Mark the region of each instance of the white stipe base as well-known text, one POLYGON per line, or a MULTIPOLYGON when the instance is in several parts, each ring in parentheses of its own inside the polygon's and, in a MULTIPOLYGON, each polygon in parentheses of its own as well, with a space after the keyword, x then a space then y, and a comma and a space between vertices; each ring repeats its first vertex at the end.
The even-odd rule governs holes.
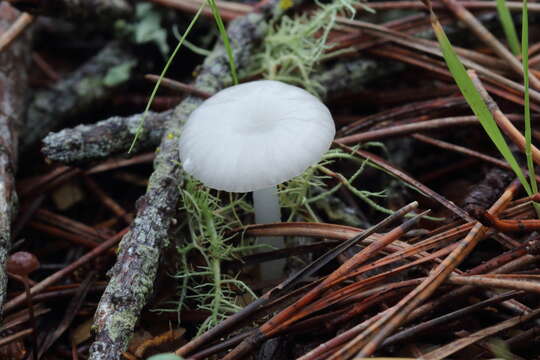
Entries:
MULTIPOLYGON (((279 202, 279 198, 277 193, 277 189, 274 185, 274 187, 253 191, 253 199, 255 214, 255 220, 257 224, 263 224, 281 222, 281 215, 279 202)), ((261 281, 274 280, 283 277, 284 273, 285 259, 279 259, 261 263, 260 269, 261 273, 261 281)), ((271 246, 275 249, 284 249, 284 242, 283 237, 259 237, 257 243, 271 246)), ((262 252, 271 251, 270 247, 259 250, 262 252)))

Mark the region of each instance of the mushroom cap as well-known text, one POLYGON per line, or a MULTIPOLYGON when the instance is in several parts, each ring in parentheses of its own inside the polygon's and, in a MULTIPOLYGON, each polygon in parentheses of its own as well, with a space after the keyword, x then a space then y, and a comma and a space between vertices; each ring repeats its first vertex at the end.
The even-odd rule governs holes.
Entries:
POLYGON ((277 81, 261 80, 241 84, 224 89, 203 102, 190 116, 180 137, 180 158, 186 171, 210 188, 232 192, 247 192, 274 186, 301 174, 311 165, 319 161, 323 154, 328 150, 335 135, 335 125, 329 110, 320 100, 303 89, 277 81))
POLYGON ((40 265, 39 261, 35 255, 28 252, 20 251, 12 254, 8 259, 6 265, 6 270, 11 273, 25 276, 33 272, 38 269, 40 265))

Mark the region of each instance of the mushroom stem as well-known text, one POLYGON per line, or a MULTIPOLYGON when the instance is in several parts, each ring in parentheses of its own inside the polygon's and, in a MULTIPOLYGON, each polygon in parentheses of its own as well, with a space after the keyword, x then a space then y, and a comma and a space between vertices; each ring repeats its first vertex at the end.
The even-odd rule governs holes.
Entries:
POLYGON ((255 221, 259 224, 281 222, 281 214, 280 210, 279 199, 276 186, 273 187, 257 190, 253 192, 253 197, 255 216, 255 221))
MULTIPOLYGON (((276 185, 272 187, 253 191, 253 200, 255 215, 255 222, 259 224, 281 222, 281 214, 276 185)), ((268 261, 261 263, 261 280, 273 280, 279 278, 283 275, 283 267, 286 261, 282 259, 268 261)), ((276 249, 280 249, 284 248, 284 244, 283 237, 260 237, 257 243, 262 244, 269 245, 276 249)), ((269 251, 267 248, 262 251, 269 251)))

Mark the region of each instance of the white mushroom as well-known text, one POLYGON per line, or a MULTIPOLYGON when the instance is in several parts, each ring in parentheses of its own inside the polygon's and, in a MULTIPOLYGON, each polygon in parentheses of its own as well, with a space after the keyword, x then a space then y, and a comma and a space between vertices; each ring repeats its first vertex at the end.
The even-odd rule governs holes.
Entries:
POLYGON ((232 192, 253 192, 256 223, 268 223, 281 221, 276 185, 301 174, 311 165, 319 161, 321 157, 329 148, 335 134, 335 126, 328 108, 314 96, 300 88, 277 81, 263 80, 241 84, 222 90, 205 101, 192 113, 184 127, 180 140, 180 158, 186 171, 210 188, 232 192))

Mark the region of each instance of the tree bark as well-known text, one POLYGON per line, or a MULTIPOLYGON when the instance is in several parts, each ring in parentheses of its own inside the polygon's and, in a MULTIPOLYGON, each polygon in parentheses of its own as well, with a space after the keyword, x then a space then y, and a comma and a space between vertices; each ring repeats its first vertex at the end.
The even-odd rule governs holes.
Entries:
MULTIPOLYGON (((25 107, 24 98, 27 87, 27 72, 29 63, 31 46, 30 31, 25 31, 7 48, 0 52, 0 308, 4 303, 6 295, 7 276, 5 270, 5 265, 8 257, 11 244, 11 222, 16 211, 17 197, 15 191, 15 182, 14 175, 17 165, 18 132, 21 125, 25 107)), ((0 2, 0 33, 6 31, 19 16, 19 12, 5 2, 0 2)))

